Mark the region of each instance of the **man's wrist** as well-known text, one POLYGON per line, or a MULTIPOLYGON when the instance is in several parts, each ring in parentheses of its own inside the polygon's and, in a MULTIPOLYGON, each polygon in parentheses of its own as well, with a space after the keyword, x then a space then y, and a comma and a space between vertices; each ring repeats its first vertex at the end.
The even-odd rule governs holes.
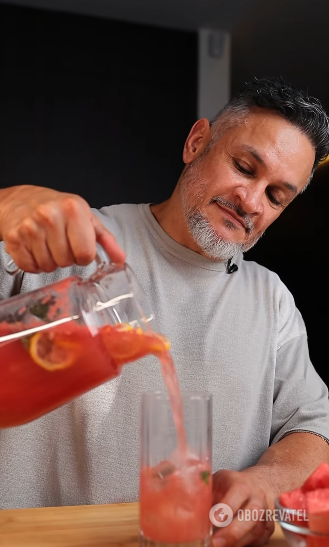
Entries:
POLYGON ((250 467, 243 470, 240 472, 251 480, 255 484, 265 492, 268 504, 270 509, 273 510, 275 500, 281 492, 280 486, 277 480, 277 476, 271 480, 272 474, 274 474, 274 470, 268 465, 257 465, 250 467))

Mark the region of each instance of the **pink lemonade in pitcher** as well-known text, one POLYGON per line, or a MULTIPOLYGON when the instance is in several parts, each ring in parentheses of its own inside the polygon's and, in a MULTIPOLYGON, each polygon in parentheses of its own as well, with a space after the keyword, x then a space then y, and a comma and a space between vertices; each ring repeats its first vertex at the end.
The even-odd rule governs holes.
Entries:
MULTIPOLYGON (((160 354, 168 349, 169 343, 166 338, 151 331, 143 331, 140 327, 134 328, 128 324, 106 325, 99 328, 94 332, 87 326, 72 321, 42 330, 31 335, 19 337, 9 341, 0 342, 0 428, 20 425, 33 420, 97 386, 118 376, 123 365, 151 353, 160 354)), ((0 327, 0 338, 19 331, 20 325, 14 322, 1 322, 0 327)))
MULTIPOLYGON (((36 333, 36 334, 0 344, 0 427, 10 427, 26 423, 69 401, 92 388, 119 375, 122 365, 151 353, 158 353, 167 349, 167 342, 159 335, 132 328, 128 325, 106 326, 100 328, 98 333, 94 337, 87 326, 81 326, 72 322, 36 333)), ((0 324, 0 336, 8 333, 9 325, 0 324)))

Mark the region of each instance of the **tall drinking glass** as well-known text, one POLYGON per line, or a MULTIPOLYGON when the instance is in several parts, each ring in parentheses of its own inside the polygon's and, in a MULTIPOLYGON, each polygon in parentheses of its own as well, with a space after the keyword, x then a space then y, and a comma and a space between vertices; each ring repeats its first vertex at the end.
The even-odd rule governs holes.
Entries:
POLYGON ((208 547, 211 542, 211 524, 208 516, 212 505, 212 400, 210 394, 195 392, 182 392, 183 420, 187 438, 182 438, 183 432, 179 422, 179 416, 173 416, 168 394, 159 392, 149 392, 142 395, 141 431, 140 486, 140 543, 142 547, 158 547, 182 544, 186 547, 208 547))

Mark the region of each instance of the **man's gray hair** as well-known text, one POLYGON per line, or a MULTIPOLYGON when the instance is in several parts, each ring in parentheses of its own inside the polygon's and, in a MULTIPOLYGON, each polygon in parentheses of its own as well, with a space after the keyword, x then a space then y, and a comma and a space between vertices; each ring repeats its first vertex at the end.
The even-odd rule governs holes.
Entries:
POLYGON ((250 82, 246 83, 242 90, 210 121, 212 136, 209 147, 213 146, 227 130, 242 123, 255 107, 269 109, 277 112, 308 137, 315 150, 315 159, 312 171, 312 175, 319 162, 326 158, 329 153, 329 119, 322 105, 319 100, 296 88, 281 78, 266 78, 260 79, 256 78, 250 82))

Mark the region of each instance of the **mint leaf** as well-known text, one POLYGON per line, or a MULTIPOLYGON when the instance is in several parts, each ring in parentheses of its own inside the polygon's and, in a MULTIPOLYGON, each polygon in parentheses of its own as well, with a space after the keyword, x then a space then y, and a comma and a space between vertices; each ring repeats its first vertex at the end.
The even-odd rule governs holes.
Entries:
POLYGON ((43 298, 33 303, 29 308, 29 312, 36 317, 44 321, 44 322, 48 322, 50 320, 48 316, 51 306, 53 306, 56 302, 56 298, 53 294, 46 299, 43 296, 43 298))
POLYGON ((200 472, 200 477, 203 482, 205 482, 206 485, 209 485, 210 479, 210 471, 206 470, 208 471, 204 471, 200 472))

